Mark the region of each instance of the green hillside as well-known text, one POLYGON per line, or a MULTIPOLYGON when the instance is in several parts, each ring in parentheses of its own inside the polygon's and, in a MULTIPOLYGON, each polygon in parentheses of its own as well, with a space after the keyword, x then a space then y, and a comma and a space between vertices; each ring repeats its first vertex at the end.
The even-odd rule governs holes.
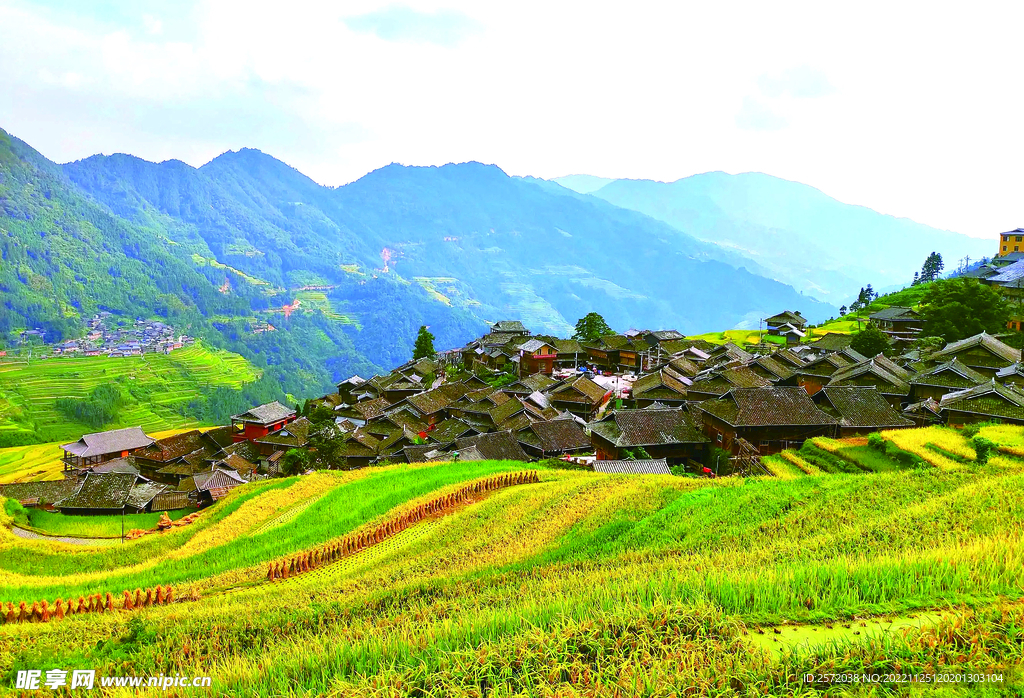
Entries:
MULTIPOLYGON (((811 695, 804 674, 844 673, 969 674, 950 695, 1011 695, 1024 681, 1020 636, 1024 621, 1024 549, 1018 525, 1024 515, 1024 462, 1007 450, 984 465, 947 459, 831 473, 809 467, 780 469, 780 477, 703 479, 662 476, 611 475, 539 468, 539 480, 494 481, 502 473, 521 473, 537 465, 490 462, 393 466, 254 483, 236 489, 189 526, 121 546, 93 548, 19 539, 0 527, 0 603, 112 593, 116 612, 75 615, 46 624, 14 622, 0 626, 0 650, 6 682, 20 669, 84 665, 109 674, 211 675, 213 694, 291 695, 297 686, 313 695, 461 696, 512 695, 665 696, 695 689, 695 695, 811 695), (149 589, 171 584, 175 603, 121 611, 124 589, 149 589), (981 683, 979 674, 1001 676, 1001 683, 981 683)), ((901 443, 892 453, 940 439, 948 452, 969 448, 954 431, 912 430, 884 435, 901 443)), ((881 695, 904 686, 845 685, 842 695, 881 695)), ((1020 443, 1024 430, 999 428, 1008 449, 1020 443)), ((819 450, 857 448, 836 442, 818 444, 819 450)))
POLYGON ((95 430, 93 425, 72 420, 57 407, 59 398, 82 398, 101 385, 115 385, 124 398, 114 421, 101 426, 105 429, 138 426, 150 432, 198 424, 197 419, 186 415, 190 402, 203 398, 214 388, 238 388, 259 378, 259 372, 241 356, 197 344, 170 353, 120 358, 94 357, 57 357, 29 362, 0 360, 0 445, 77 439, 82 433, 95 430))

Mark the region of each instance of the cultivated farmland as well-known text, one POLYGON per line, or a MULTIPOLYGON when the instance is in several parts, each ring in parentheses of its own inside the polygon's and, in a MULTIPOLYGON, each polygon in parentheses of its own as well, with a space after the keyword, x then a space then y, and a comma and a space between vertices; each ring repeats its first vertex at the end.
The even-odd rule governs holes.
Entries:
POLYGON ((114 384, 122 389, 126 402, 118 413, 116 423, 105 425, 104 429, 139 426, 148 432, 195 425, 194 421, 181 415, 181 409, 210 388, 223 387, 237 388, 258 378, 258 372, 242 356, 225 351, 211 349, 198 343, 171 353, 119 358, 95 357, 58 357, 28 362, 0 362, 0 441, 19 443, 15 438, 24 436, 34 442, 77 440, 83 432, 96 430, 70 420, 56 408, 57 398, 83 398, 99 385, 114 384))
MULTIPOLYGON (((808 695, 803 674, 863 672, 1000 674, 1002 684, 960 683, 956 695, 1004 695, 1024 681, 1020 628, 1024 626, 1024 547, 1022 541, 1024 462, 1003 452, 986 463, 933 464, 922 456, 936 438, 953 453, 961 447, 946 434, 921 430, 924 435, 903 444, 923 454, 917 461, 876 445, 822 439, 794 459, 772 458, 780 477, 704 479, 552 470, 510 461, 396 466, 258 482, 238 488, 188 526, 119 546, 90 548, 16 538, 0 527, 0 602, 38 602, 173 587, 173 603, 124 611, 121 601, 46 623, 20 622, 16 608, 4 607, 12 622, 0 626, 0 674, 11 680, 16 669, 94 666, 100 674, 210 674, 216 695, 292 695, 299 685, 311 695, 596 695, 808 695)), ((877 694, 879 686, 847 686, 843 695, 877 694)))

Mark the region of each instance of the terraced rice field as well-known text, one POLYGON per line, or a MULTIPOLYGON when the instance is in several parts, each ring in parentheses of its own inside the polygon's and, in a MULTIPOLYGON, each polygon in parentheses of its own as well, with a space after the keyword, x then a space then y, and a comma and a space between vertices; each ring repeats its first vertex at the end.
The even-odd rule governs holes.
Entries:
MULTIPOLYGON (((1023 462, 872 470, 848 461, 851 472, 807 474, 794 465, 781 477, 702 479, 539 469, 539 482, 492 490, 339 560, 278 581, 267 581, 267 564, 368 531, 473 482, 536 465, 496 462, 396 466, 252 483, 234 490, 191 526, 126 545, 92 550, 14 538, 0 520, 0 602, 30 601, 172 584, 176 602, 168 606, 72 616, 57 622, 0 624, 0 681, 10 681, 18 669, 88 665, 102 675, 209 674, 215 684, 202 695, 463 696, 806 696, 826 689, 804 683, 804 674, 905 672, 1000 676, 999 684, 964 678, 949 695, 1017 695, 1024 682, 1024 619, 1023 462)), ((828 440, 799 457, 826 463, 866 444, 828 440)), ((922 688, 857 684, 828 695, 891 695, 922 688)))
POLYGON ((139 426, 148 432, 193 426, 195 422, 181 415, 180 409, 212 387, 238 387, 259 377, 258 372, 241 356, 225 351, 209 349, 198 342, 194 345, 166 354, 151 354, 139 357, 114 358, 100 357, 62 357, 30 362, 0 362, 0 403, 7 403, 6 411, 0 418, 0 430, 25 435, 37 442, 74 440, 90 429, 81 424, 69 421, 55 406, 56 399, 63 397, 82 398, 99 385, 108 383, 117 384, 127 396, 127 402, 119 411, 117 421, 104 428, 139 426))

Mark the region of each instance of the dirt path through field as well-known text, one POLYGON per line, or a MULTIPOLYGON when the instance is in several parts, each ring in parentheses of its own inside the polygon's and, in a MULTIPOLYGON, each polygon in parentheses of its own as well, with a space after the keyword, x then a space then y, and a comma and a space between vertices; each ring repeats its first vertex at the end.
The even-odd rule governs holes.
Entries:
POLYGON ((17 536, 25 539, 36 540, 47 540, 66 543, 75 545, 96 546, 108 546, 122 543, 121 538, 91 538, 60 536, 52 536, 42 534, 15 526, 12 526, 12 533, 17 536))

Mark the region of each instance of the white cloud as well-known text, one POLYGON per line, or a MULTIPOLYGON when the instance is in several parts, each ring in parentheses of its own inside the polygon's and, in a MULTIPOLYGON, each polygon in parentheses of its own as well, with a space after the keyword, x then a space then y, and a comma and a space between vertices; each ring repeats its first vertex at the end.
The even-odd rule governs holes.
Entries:
POLYGON ((162 12, 126 4, 110 17, 45 11, 27 0, 0 3, 0 49, 0 125, 59 161, 101 152, 127 151, 149 159, 179 158, 198 165, 229 148, 260 147, 328 185, 343 183, 392 161, 427 165, 472 159, 496 163, 512 174, 555 176, 569 172, 669 180, 706 170, 762 171, 815 185, 837 198, 978 236, 1024 224, 1019 198, 1024 134, 1019 124, 1022 72, 1015 28, 1023 17, 1019 7, 981 9, 918 4, 862 3, 855 8, 821 3, 683 3, 585 4, 528 0, 517 3, 413 2, 398 7, 374 0, 327 1, 203 0, 162 12))

